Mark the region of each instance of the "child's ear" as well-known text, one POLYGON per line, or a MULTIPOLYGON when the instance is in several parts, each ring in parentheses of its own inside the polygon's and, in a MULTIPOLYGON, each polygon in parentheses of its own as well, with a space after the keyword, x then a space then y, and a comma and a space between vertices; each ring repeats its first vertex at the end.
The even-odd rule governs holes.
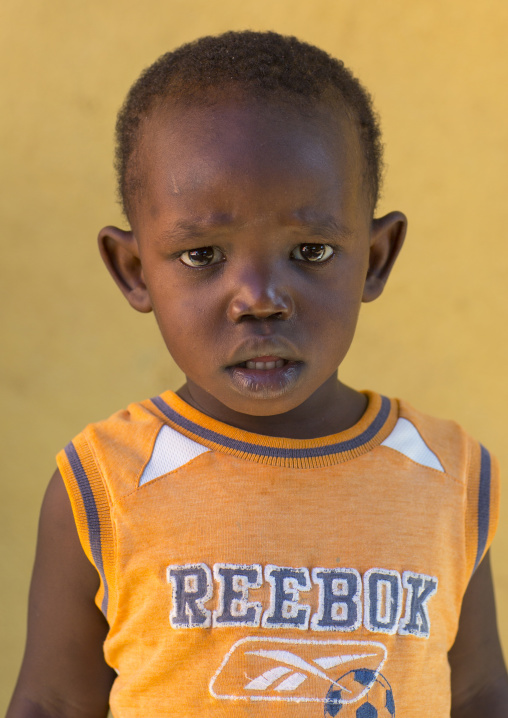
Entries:
POLYGON ((150 312, 152 308, 150 297, 144 280, 138 245, 132 231, 125 231, 113 226, 109 226, 102 229, 97 237, 101 256, 105 264, 116 283, 133 308, 141 312, 150 312))
POLYGON ((372 219, 370 246, 369 266, 362 298, 362 302, 370 302, 377 298, 382 292, 405 238, 407 227, 407 219, 403 213, 395 211, 380 218, 372 219))

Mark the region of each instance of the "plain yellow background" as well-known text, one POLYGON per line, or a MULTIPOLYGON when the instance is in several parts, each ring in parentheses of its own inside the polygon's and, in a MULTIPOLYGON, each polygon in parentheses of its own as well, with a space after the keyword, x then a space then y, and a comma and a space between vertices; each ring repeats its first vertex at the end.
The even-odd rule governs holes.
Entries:
MULTIPOLYGON (((508 655, 508 451, 506 409, 508 405, 507 360, 508 267, 507 226, 508 3, 501 0, 221 0, 217 3, 195 0, 3 0, 0 9, 0 133, 2 146, 0 208, 3 330, 2 379, 5 402, 2 412, 1 577, 0 700, 7 702, 19 666, 24 638, 27 595, 41 498, 54 466, 54 454, 88 422, 99 419, 129 403, 178 386, 181 376, 168 357, 152 318, 132 312, 101 265, 94 238, 102 225, 123 222, 116 203, 112 162, 114 116, 131 82, 160 54, 198 36, 233 29, 272 29, 311 41, 344 60, 371 90, 382 120, 386 145, 387 176, 380 211, 405 210, 411 222, 407 242, 384 296, 363 310, 355 342, 340 376, 358 388, 370 388, 407 399, 423 411, 456 419, 498 456, 504 471, 501 522, 493 553, 499 618, 504 648, 508 655)), ((405 517, 393 515, 394 524, 405 517)))

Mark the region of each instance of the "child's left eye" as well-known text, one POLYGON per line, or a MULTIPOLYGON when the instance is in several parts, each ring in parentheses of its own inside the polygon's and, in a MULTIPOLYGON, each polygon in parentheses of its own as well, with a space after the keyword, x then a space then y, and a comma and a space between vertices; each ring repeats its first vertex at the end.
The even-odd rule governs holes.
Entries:
POLYGON ((334 252, 333 248, 329 245, 325 244, 311 243, 299 244, 292 252, 291 256, 295 259, 308 262, 324 262, 332 256, 334 252))
POLYGON ((219 263, 224 259, 224 255, 222 253, 217 247, 207 246, 183 252, 179 258, 182 263, 191 267, 201 267, 219 263))

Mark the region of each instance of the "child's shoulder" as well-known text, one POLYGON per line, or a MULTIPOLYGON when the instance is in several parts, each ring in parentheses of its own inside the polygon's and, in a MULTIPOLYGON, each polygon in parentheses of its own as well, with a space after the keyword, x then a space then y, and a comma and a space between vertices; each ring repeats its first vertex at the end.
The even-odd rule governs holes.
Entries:
POLYGON ((427 461, 430 466, 462 481, 473 475, 480 475, 482 468, 482 464, 491 463, 491 457, 488 451, 475 439, 456 421, 433 416, 419 410, 406 401, 398 399, 398 420, 388 442, 396 446, 403 446, 418 460, 427 461))
MULTIPOLYGON (((484 555, 493 538, 499 519, 500 485, 499 466, 497 461, 483 445, 472 437, 455 421, 433 417, 414 408, 406 401, 398 400, 398 420, 392 432, 383 444, 403 454, 418 464, 426 466, 442 474, 443 478, 458 484, 459 491, 449 495, 460 498, 460 506, 467 545, 470 549, 472 565, 476 568, 484 555)), ((438 481, 435 488, 436 513, 439 509, 439 502, 446 501, 446 495, 438 481)))
POLYGON ((69 474, 82 474, 99 473, 106 476, 114 467, 121 467, 121 473, 127 486, 138 476, 147 459, 163 422, 154 410, 150 400, 132 403, 103 420, 90 423, 67 444, 57 455, 57 464, 64 479, 69 474))

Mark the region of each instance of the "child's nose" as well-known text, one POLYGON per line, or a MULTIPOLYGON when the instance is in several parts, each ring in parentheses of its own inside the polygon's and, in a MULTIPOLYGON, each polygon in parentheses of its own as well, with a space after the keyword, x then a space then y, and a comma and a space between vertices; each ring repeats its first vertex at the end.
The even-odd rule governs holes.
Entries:
POLYGON ((290 293, 276 277, 272 275, 264 268, 258 270, 254 267, 250 267, 241 277, 237 277, 228 309, 228 318, 236 323, 248 318, 257 319, 288 319, 294 314, 294 303, 290 293))

